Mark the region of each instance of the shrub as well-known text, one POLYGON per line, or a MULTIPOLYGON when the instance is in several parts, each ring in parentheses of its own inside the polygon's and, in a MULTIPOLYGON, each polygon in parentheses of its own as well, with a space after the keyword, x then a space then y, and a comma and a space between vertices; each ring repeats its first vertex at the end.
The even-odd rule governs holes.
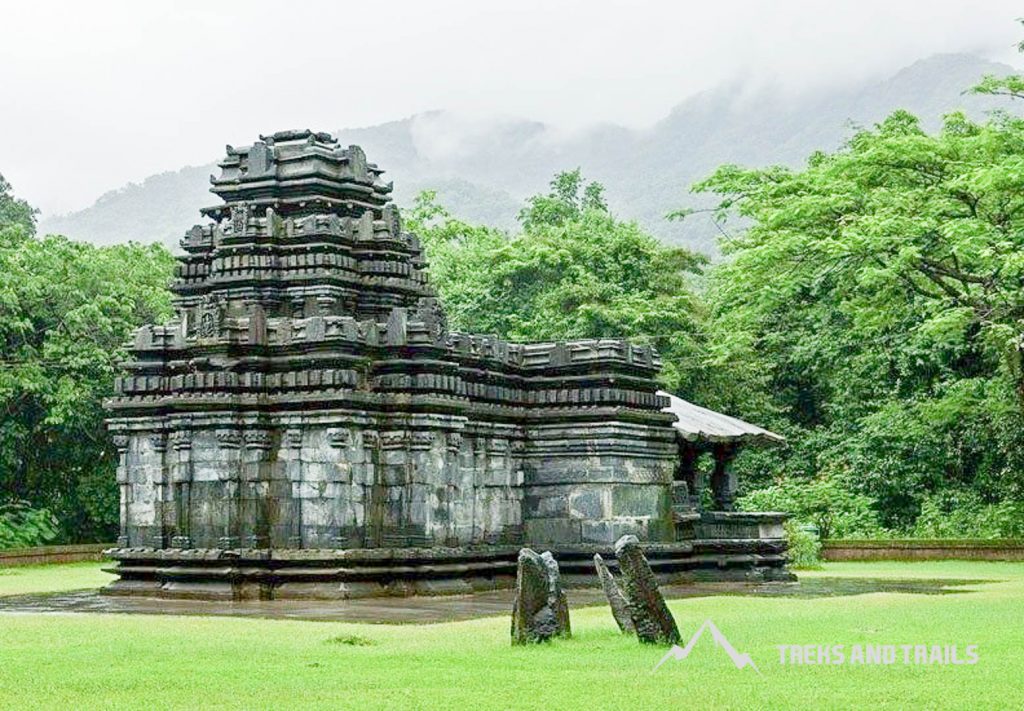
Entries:
POLYGON ((788 543, 788 554, 790 567, 798 569, 813 569, 821 567, 820 553, 821 549, 821 543, 817 535, 805 525, 790 520, 785 523, 785 530, 788 543))
POLYGON ((837 480, 826 476, 815 479, 785 479, 768 487, 750 492, 738 499, 737 504, 741 510, 754 511, 780 511, 788 513, 798 522, 809 523, 817 527, 821 539, 878 536, 882 531, 873 508, 874 500, 869 497, 852 492, 837 480))
POLYGON ((58 524, 54 516, 46 509, 34 509, 24 502, 17 501, 0 505, 0 550, 7 549, 38 546, 54 539, 58 532, 58 524))
POLYGON ((920 514, 909 534, 917 538, 1024 538, 1024 502, 1009 500, 987 505, 972 491, 946 491, 930 496, 923 502, 920 514))

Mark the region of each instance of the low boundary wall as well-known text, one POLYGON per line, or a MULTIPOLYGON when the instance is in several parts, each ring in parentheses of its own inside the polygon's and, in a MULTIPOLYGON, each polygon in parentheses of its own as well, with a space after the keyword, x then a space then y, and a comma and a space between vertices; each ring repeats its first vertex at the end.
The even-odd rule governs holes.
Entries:
POLYGON ((111 542, 106 544, 85 544, 61 546, 46 546, 30 548, 0 550, 0 567, 88 561, 99 561, 104 559, 103 550, 115 547, 111 542))
POLYGON ((982 539, 944 540, 891 539, 887 540, 843 540, 825 541, 822 546, 822 559, 829 561, 919 560, 940 560, 945 559, 1011 561, 1024 561, 1024 540, 986 540, 982 539))

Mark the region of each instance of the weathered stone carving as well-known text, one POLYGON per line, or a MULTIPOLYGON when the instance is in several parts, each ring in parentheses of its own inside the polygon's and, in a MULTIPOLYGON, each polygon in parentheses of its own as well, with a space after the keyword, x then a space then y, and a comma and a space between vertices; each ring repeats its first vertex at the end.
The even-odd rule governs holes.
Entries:
POLYGON ((525 644, 546 641, 555 636, 570 637, 569 613, 566 597, 561 588, 558 565, 549 551, 541 555, 528 548, 522 548, 519 553, 511 632, 512 644, 525 644))
POLYGON ((192 444, 192 440, 191 433, 187 431, 182 431, 180 430, 172 432, 169 438, 171 445, 174 450, 182 450, 189 449, 192 444))
POLYGON ((333 429, 327 431, 328 439, 331 447, 338 448, 344 448, 352 446, 352 434, 350 430, 344 429, 333 429))
MULTIPOLYGON (((302 445, 303 435, 302 430, 298 429, 290 429, 285 432, 285 441, 288 448, 300 449, 302 445)), ((343 444, 350 444, 347 440, 343 444)), ((332 442, 332 446, 334 446, 334 442, 332 442)))
POLYGON ((271 436, 269 432, 258 430, 247 430, 243 432, 243 440, 247 448, 254 449, 270 449, 272 442, 271 436))
POLYGON ((561 579, 559 565, 550 551, 541 554, 541 559, 545 565, 548 579, 548 606, 554 610, 556 623, 556 634, 566 638, 571 637, 571 625, 567 597, 561 585, 561 579))
POLYGON ((623 633, 630 634, 636 633, 630 612, 629 604, 600 554, 594 554, 594 560, 595 566, 605 595, 608 601, 613 616, 618 626, 623 633))
POLYGON ((149 439, 149 443, 154 452, 165 452, 167 444, 165 435, 161 432, 150 435, 149 439))
POLYGON ((679 641, 680 637, 675 621, 658 587, 657 581, 636 537, 632 535, 625 535, 616 542, 615 550, 630 614, 636 634, 641 642, 652 644, 673 644, 679 641))
MULTIPOLYGON (((657 394, 658 357, 652 348, 611 339, 527 344, 450 331, 443 307, 428 282, 421 244, 404 230, 382 170, 356 146, 343 147, 329 134, 302 130, 276 132, 247 147, 229 147, 211 189, 223 201, 201 212, 212 221, 186 233, 173 286, 175 317, 169 324, 143 326, 132 341, 126 375, 117 379, 109 427, 124 451, 118 470, 123 518, 116 557, 125 567, 123 591, 204 596, 244 575, 275 582, 271 595, 347 595, 356 590, 386 595, 435 573, 418 569, 425 554, 447 548, 484 585, 509 584, 519 546, 608 546, 625 533, 670 545, 677 539, 670 490, 679 452, 666 397, 657 394), (167 446, 158 457, 146 440, 165 433, 167 446), (242 557, 244 563, 224 568, 219 557, 242 557), (348 553, 358 564, 338 566, 337 554, 348 553), (189 575, 163 575, 179 566, 189 575)), ((768 549, 758 558, 779 566, 785 558, 768 549)), ((449 581, 449 588, 466 590, 467 580, 449 581)))
POLYGON ((236 449, 241 446, 242 438, 242 434, 236 430, 223 430, 216 433, 216 440, 219 446, 223 449, 236 449))
POLYGON ((556 633, 556 623, 554 611, 547 605, 549 591, 547 568, 538 554, 530 549, 522 549, 519 554, 512 617, 511 635, 513 644, 523 644, 548 640, 556 633))

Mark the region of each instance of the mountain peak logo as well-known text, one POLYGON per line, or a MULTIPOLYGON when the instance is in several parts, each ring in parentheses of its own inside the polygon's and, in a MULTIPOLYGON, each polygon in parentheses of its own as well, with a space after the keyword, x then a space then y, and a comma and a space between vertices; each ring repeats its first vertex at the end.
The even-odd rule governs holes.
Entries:
POLYGON ((759 674, 762 674, 748 653, 738 652, 709 618, 703 624, 691 638, 685 647, 673 646, 663 657, 653 669, 652 673, 658 670, 663 664, 671 659, 681 661, 687 658, 697 642, 706 630, 710 630, 715 643, 725 651, 738 670, 749 666, 759 674))

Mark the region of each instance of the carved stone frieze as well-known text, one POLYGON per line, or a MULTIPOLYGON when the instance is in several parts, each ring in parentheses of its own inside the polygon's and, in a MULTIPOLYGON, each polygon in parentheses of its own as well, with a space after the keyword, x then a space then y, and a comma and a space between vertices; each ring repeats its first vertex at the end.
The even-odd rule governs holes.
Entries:
MULTIPOLYGON (((345 570, 331 555, 345 556, 353 549, 483 547, 533 543, 540 547, 605 545, 630 532, 645 542, 676 543, 671 484, 679 453, 676 435, 657 390, 658 359, 652 349, 613 339, 517 344, 493 336, 452 332, 444 308, 427 279, 427 264, 419 238, 405 231, 383 171, 356 146, 343 146, 329 134, 303 129, 266 134, 249 146, 228 148, 211 186, 222 203, 201 211, 209 220, 186 233, 173 287, 175 315, 169 324, 143 326, 132 341, 127 367, 109 404, 114 444, 124 454, 117 471, 123 497, 120 541, 131 547, 164 541, 181 565, 211 566, 196 586, 235 566, 215 556, 245 549, 247 571, 262 571, 259 586, 283 581, 257 561, 296 552, 313 562, 306 570, 345 570)), ((164 560, 137 566, 136 571, 166 570, 164 560)), ((449 582, 456 592, 467 592, 468 580, 449 582)), ((506 579, 514 576, 514 550, 506 579)))

